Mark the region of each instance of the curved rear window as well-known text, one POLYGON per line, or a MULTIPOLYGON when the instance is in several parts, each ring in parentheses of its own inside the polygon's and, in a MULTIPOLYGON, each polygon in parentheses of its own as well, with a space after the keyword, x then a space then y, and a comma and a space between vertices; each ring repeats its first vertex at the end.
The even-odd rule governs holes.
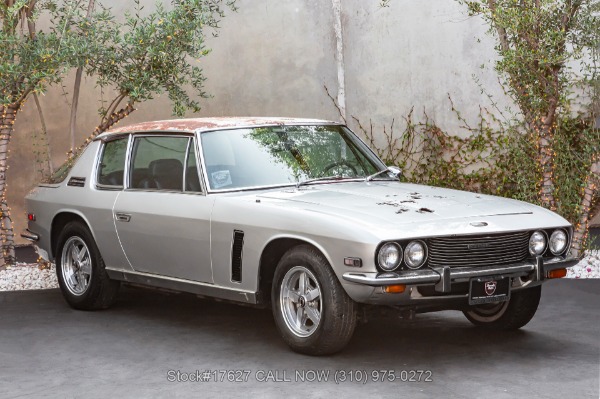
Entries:
POLYGON ((48 184, 57 184, 63 182, 68 175, 83 151, 82 149, 78 154, 68 159, 60 166, 55 170, 53 174, 47 177, 41 181, 41 183, 48 184))

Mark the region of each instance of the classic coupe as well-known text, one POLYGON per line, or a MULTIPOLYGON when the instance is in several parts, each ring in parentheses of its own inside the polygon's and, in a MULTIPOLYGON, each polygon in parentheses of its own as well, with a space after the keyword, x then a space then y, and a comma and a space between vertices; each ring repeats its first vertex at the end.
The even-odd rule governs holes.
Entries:
POLYGON ((519 329, 529 322, 537 310, 543 281, 561 277, 578 261, 568 255, 573 229, 565 219, 546 209, 519 201, 474 193, 400 182, 400 169, 386 166, 371 149, 343 124, 325 121, 285 118, 203 118, 141 123, 112 130, 93 139, 77 159, 27 195, 28 228, 21 235, 34 242, 43 258, 56 262, 57 277, 66 302, 75 309, 106 309, 114 303, 121 283, 131 283, 272 308, 274 319, 284 341, 295 351, 313 355, 331 354, 342 349, 350 341, 361 310, 377 305, 393 308, 403 315, 450 309, 462 311, 469 321, 480 328, 519 329))

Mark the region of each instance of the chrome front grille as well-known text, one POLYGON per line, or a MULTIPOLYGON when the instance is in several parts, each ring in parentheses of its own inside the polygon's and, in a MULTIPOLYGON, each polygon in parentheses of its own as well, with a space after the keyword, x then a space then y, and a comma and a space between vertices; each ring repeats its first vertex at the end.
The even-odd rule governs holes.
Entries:
POLYGON ((523 261, 529 256, 528 244, 530 232, 512 233, 479 236, 446 237, 434 238, 428 240, 428 244, 429 256, 428 260, 429 266, 434 267, 451 266, 449 267, 464 266, 473 266, 496 265, 508 264, 523 261))

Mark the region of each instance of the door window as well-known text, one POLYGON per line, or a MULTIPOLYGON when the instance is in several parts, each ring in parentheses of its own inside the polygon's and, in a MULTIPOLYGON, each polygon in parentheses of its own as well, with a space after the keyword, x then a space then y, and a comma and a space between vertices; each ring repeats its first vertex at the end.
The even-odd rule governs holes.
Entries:
POLYGON ((189 144, 192 139, 188 137, 150 137, 146 136, 134 138, 130 177, 130 186, 137 189, 154 190, 183 191, 184 173, 184 165, 186 162, 186 153, 189 144))

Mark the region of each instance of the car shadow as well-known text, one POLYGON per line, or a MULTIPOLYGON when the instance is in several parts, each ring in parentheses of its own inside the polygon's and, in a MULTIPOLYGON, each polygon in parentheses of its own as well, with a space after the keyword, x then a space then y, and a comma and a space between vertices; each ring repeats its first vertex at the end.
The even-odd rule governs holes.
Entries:
POLYGON ((539 322, 534 319, 526 328, 515 331, 489 331, 472 326, 460 312, 448 311, 417 315, 414 320, 404 320, 390 312, 387 316, 374 316, 366 323, 359 323, 349 344, 342 352, 331 357, 317 358, 302 355, 292 352, 281 339, 274 323, 270 309, 261 309, 216 301, 211 299, 200 299, 193 295, 168 293, 128 286, 121 293, 118 303, 109 311, 100 313, 113 320, 121 318, 134 321, 148 331, 167 330, 163 340, 154 338, 154 344, 168 346, 177 342, 182 334, 188 338, 192 335, 196 340, 186 341, 187 350, 195 352, 207 352, 206 342, 210 342, 214 348, 237 348, 242 341, 244 350, 238 353, 237 361, 242 361, 244 356, 250 359, 266 351, 277 357, 284 365, 289 361, 298 367, 304 364, 327 367, 360 363, 369 368, 388 367, 397 368, 400 364, 430 368, 432 364, 444 364, 450 362, 463 362, 470 367, 489 362, 513 361, 516 355, 523 357, 521 361, 534 362, 584 350, 578 343, 563 335, 559 336, 546 331, 546 317, 539 322))

